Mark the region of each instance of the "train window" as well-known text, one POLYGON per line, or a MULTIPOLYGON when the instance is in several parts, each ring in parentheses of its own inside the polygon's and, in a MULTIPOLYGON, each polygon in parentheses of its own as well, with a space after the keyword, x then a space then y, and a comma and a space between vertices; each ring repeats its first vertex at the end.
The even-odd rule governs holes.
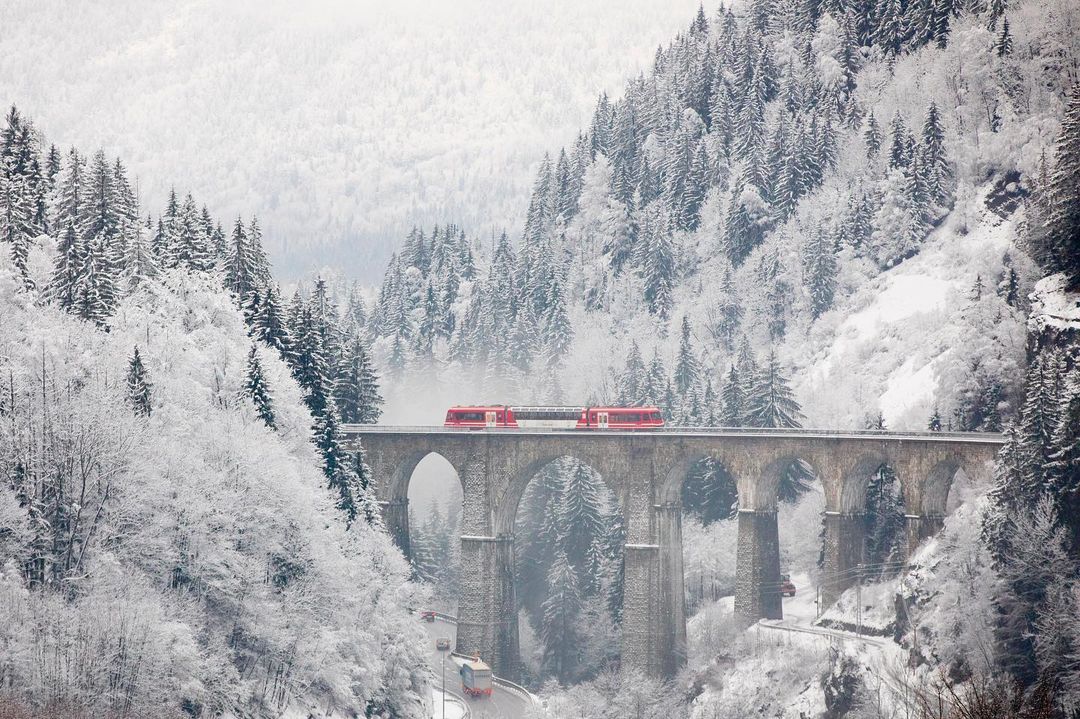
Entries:
POLYGON ((458 412, 455 419, 462 421, 484 421, 484 414, 481 412, 458 412))
POLYGON ((547 409, 514 409, 514 415, 517 420, 531 421, 556 420, 576 420, 579 412, 575 409, 571 410, 547 409))
POLYGON ((655 412, 651 413, 651 419, 654 421, 658 421, 662 420, 662 416, 660 412, 655 412))
POLYGON ((641 422, 641 417, 640 413, 627 413, 623 413, 613 414, 613 419, 618 422, 629 423, 641 422))

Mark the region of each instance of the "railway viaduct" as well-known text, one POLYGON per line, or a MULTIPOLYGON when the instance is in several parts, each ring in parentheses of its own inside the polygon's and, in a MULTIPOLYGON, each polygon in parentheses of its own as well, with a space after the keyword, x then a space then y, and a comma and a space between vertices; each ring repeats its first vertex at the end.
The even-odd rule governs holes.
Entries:
POLYGON ((462 487, 461 586, 456 650, 485 657, 499 676, 516 677, 519 660, 517 604, 514 592, 514 521, 526 485, 541 468, 560 457, 573 457, 597 471, 619 500, 626 529, 622 665, 657 676, 671 676, 685 660, 686 632, 682 559, 680 488, 692 465, 703 458, 718 459, 736 480, 739 497, 735 613, 748 625, 762 618, 782 618, 776 495, 781 475, 796 459, 808 463, 823 484, 825 499, 825 556, 823 601, 831 604, 850 583, 863 554, 865 493, 871 474, 884 463, 895 469, 903 493, 909 551, 941 528, 952 479, 959 469, 976 481, 987 481, 1002 439, 1000 435, 965 433, 842 432, 821 430, 669 429, 645 432, 490 429, 475 431, 427 427, 407 428, 349 425, 344 428, 348 440, 362 444, 374 478, 386 528, 401 548, 409 552, 407 488, 415 466, 428 454, 438 453, 455 468, 462 487))

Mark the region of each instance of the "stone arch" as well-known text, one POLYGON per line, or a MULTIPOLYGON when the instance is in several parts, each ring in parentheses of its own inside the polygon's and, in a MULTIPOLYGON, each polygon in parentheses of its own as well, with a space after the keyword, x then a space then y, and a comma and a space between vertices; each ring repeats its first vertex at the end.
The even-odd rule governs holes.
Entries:
POLYGON ((443 452, 433 448, 424 448, 404 453, 397 459, 394 467, 389 469, 386 485, 386 499, 391 501, 407 498, 408 489, 414 473, 420 462, 430 456, 435 455, 446 461, 454 471, 464 493, 464 485, 461 468, 451 452, 443 452))
POLYGON ((494 535, 499 536, 512 534, 519 506, 528 486, 538 473, 557 460, 565 458, 572 459, 588 467, 597 473, 606 487, 613 493, 620 506, 625 506, 624 489, 615 479, 612 463, 602 453, 594 451, 589 448, 575 447, 549 450, 528 458, 509 469, 506 485, 497 501, 494 516, 494 535))
POLYGON ((732 476, 738 489, 739 476, 742 472, 738 457, 728 450, 719 448, 696 447, 681 452, 667 459, 666 466, 657 467, 659 483, 656 494, 657 501, 661 504, 681 504, 681 494, 683 485, 691 472, 698 463, 708 459, 716 461, 732 476))
POLYGON ((971 470, 961 456, 955 455, 940 460, 932 466, 922 484, 920 495, 920 504, 917 509, 920 516, 927 517, 941 517, 945 515, 948 498, 958 471, 964 470, 965 474, 970 474, 971 470))
POLYGON ((401 452, 385 451, 371 451, 368 455, 374 478, 377 484, 376 491, 380 504, 384 526, 406 557, 412 557, 410 535, 408 489, 417 466, 428 456, 435 455, 443 459, 454 471, 455 476, 464 495, 464 480, 458 464, 454 462, 448 454, 434 449, 425 448, 401 452))
POLYGON ((828 465, 827 458, 814 451, 803 448, 793 448, 761 457, 755 463, 756 467, 750 471, 743 472, 743 476, 738 479, 740 507, 756 511, 776 511, 779 500, 780 484, 783 472, 797 462, 802 462, 811 468, 812 475, 827 487, 830 474, 827 470, 828 465))
POLYGON ((858 456, 854 462, 850 462, 842 469, 836 485, 837 493, 833 496, 826 492, 827 510, 847 515, 863 513, 865 506, 867 489, 872 475, 881 465, 890 465, 888 457, 880 453, 865 453, 858 456))

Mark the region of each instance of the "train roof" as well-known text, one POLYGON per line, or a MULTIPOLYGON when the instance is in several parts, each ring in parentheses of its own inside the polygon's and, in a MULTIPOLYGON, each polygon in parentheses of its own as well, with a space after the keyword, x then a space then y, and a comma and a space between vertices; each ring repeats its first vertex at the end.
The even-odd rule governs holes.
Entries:
POLYGON ((500 410, 508 408, 513 411, 583 411, 587 409, 606 411, 661 411, 655 406, 587 406, 583 405, 571 406, 534 406, 512 405, 455 405, 448 408, 450 410, 500 410))

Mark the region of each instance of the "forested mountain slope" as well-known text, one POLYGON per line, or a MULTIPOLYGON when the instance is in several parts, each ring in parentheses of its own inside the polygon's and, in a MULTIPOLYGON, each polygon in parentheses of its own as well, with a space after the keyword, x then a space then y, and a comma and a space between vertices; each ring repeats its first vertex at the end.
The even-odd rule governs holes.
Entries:
POLYGON ((405 608, 421 603, 404 558, 381 529, 361 452, 345 450, 338 429, 341 420, 370 423, 378 416, 379 390, 362 341, 318 294, 282 309, 255 221, 236 220, 229 235, 190 197, 173 196, 158 219, 143 218, 123 164, 97 152, 89 164, 74 148, 63 156, 13 107, 0 132, 0 385, 0 713, 18 705, 53 716, 420 716, 427 677, 420 634, 405 608))
POLYGON ((387 270, 369 325, 379 360, 392 379, 431 383, 431 409, 389 399, 388 417, 413 421, 437 420, 436 408, 458 401, 624 401, 662 404, 674 421, 742 423, 739 411, 724 412, 723 394, 748 392, 753 379, 730 374, 739 357, 764 363, 772 353, 814 425, 857 426, 883 409, 890 428, 924 428, 936 406, 944 427, 994 430, 1016 410, 1025 302, 1034 267, 1015 241, 1024 222, 1023 197, 1041 182, 1077 60, 1077 10, 1069 4, 1040 0, 1010 4, 909 3, 879 14, 866 4, 760 2, 737 16, 729 10, 699 15, 688 30, 657 54, 652 72, 632 80, 619 100, 602 99, 576 144, 542 160, 521 238, 469 238, 454 225, 414 231, 387 270))

